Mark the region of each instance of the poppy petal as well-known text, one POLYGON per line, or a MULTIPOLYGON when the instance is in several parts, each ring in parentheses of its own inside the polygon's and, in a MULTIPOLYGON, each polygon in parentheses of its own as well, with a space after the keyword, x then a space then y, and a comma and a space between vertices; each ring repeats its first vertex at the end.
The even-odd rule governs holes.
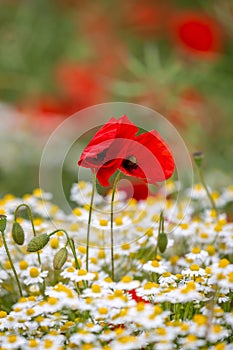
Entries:
POLYGON ((173 156, 168 146, 157 131, 153 130, 152 131, 136 136, 130 143, 127 151, 127 155, 126 159, 130 160, 135 156, 135 164, 133 165, 127 164, 124 160, 121 164, 120 170, 127 175, 134 176, 138 178, 144 179, 146 182, 155 184, 159 182, 163 181, 167 179, 173 174, 175 166, 173 156))

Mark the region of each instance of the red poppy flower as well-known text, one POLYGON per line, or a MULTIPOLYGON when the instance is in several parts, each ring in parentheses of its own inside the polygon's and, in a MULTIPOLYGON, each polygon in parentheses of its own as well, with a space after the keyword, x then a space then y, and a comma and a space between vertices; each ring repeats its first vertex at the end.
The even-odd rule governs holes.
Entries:
POLYGON ((123 115, 118 121, 113 117, 97 132, 93 138, 86 147, 82 153, 80 158, 78 162, 79 165, 84 167, 89 168, 97 173, 97 177, 101 185, 105 186, 109 186, 109 179, 111 175, 115 172, 120 165, 125 155, 126 151, 126 144, 121 140, 127 139, 131 139, 137 133, 138 129, 127 117, 128 116, 123 115))
POLYGON ((184 50, 191 53, 199 56, 208 58, 213 56, 220 52, 222 44, 221 31, 218 22, 206 14, 198 12, 185 12, 179 14, 174 17, 172 29, 174 38, 184 50))
POLYGON ((110 177, 118 169, 123 173, 129 176, 133 176, 143 180, 149 183, 155 184, 168 178, 174 173, 174 160, 171 152, 166 144, 157 131, 153 130, 136 136, 138 129, 125 115, 118 120, 113 118, 99 130, 84 150, 78 163, 81 166, 89 168, 97 173, 97 177, 101 185, 108 186, 110 177))

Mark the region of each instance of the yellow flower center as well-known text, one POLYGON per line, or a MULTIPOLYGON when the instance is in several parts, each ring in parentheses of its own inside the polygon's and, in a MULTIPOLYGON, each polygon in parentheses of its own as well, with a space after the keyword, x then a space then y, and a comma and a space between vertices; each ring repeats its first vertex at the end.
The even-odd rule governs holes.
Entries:
POLYGON ((100 226, 107 226, 108 224, 108 220, 106 219, 100 219, 99 222, 100 226))
POLYGON ((115 223, 118 227, 119 226, 123 224, 123 220, 122 217, 116 217, 115 219, 115 223))
POLYGON ((200 267, 196 264, 192 264, 190 267, 190 270, 193 271, 199 271, 200 267))
POLYGON ((22 270, 26 270, 28 267, 28 262, 23 260, 21 260, 19 264, 20 269, 22 270))
POLYGON ((161 275, 166 278, 166 277, 170 277, 171 275, 171 273, 169 272, 165 272, 161 275))
POLYGON ((35 278, 39 276, 39 271, 36 267, 32 267, 30 270, 30 276, 33 278, 35 278))
POLYGON ((101 287, 99 285, 95 284, 93 284, 92 287, 92 292, 95 293, 100 293, 101 291, 101 287))
POLYGON ((155 267, 159 267, 159 262, 157 260, 153 260, 151 263, 152 266, 155 267))
POLYGON ((124 276, 121 280, 121 282, 126 283, 128 283, 132 281, 132 277, 130 276, 124 276))
POLYGON ((73 214, 76 216, 81 216, 82 215, 82 211, 78 208, 74 208, 73 210, 73 214))
POLYGON ((102 249, 100 249, 98 253, 98 259, 104 259, 106 255, 105 254, 104 250, 102 249))
POLYGON ((87 185, 85 181, 79 181, 77 185, 78 188, 81 189, 85 189, 87 185))
POLYGON ((146 282, 144 286, 144 289, 147 290, 153 288, 153 283, 151 282, 146 282))
POLYGON ((107 314, 108 313, 108 309, 106 307, 102 307, 98 309, 99 313, 102 314, 107 314))
POLYGON ((29 308, 26 313, 29 317, 30 316, 34 314, 35 313, 34 309, 30 308, 29 308))
POLYGON ((79 246, 78 249, 79 252, 83 254, 86 254, 86 247, 84 246, 79 246))
POLYGON ((58 299, 54 297, 49 297, 47 301, 50 305, 56 305, 58 301, 58 299))
POLYGON ((206 324, 207 322, 207 317, 203 315, 199 314, 196 314, 195 316, 194 314, 193 321, 199 325, 197 326, 201 326, 206 324))
POLYGON ((15 335, 9 335, 8 338, 8 342, 11 343, 15 343, 17 340, 17 336, 15 335))
POLYGON ((186 339, 187 339, 188 342, 194 342, 198 339, 197 338, 195 335, 191 334, 189 334, 186 339))
POLYGON ((193 247, 192 252, 194 254, 199 254, 201 251, 202 250, 198 247, 193 247))
POLYGON ((57 249, 59 246, 59 239, 56 237, 54 237, 50 239, 50 245, 52 249, 57 249))
POLYGON ((209 256, 213 256, 214 255, 216 251, 214 246, 212 245, 210 245, 206 247, 206 250, 209 255, 209 256))
POLYGON ((233 283, 233 272, 229 272, 231 273, 228 273, 228 279, 230 283, 233 283))
POLYGON ((188 229, 188 227, 189 227, 187 223, 182 223, 181 222, 180 227, 184 230, 188 229))
POLYGON ((4 311, 0 311, 0 318, 5 318, 7 316, 7 312, 4 311))
POLYGON ((225 259, 222 259, 220 260, 218 265, 220 268, 224 268, 228 266, 230 264, 229 260, 228 260, 224 258, 225 259))
POLYGON ((71 273, 75 271, 75 269, 74 268, 70 266, 70 267, 67 268, 67 272, 70 272, 71 273))
POLYGON ((53 341, 49 339, 46 339, 44 342, 44 347, 47 349, 52 347, 53 345, 53 341))
POLYGON ((129 250, 130 248, 130 244, 128 243, 123 243, 121 247, 123 251, 124 250, 129 250))
POLYGON ((156 331, 158 334, 158 335, 163 336, 167 334, 167 333, 166 329, 162 328, 157 328, 156 331))
POLYGON ((137 305, 137 311, 139 311, 139 312, 144 310, 145 308, 145 303, 143 302, 139 302, 137 305))
POLYGON ((30 340, 29 341, 29 347, 34 348, 38 347, 38 341, 36 339, 32 339, 30 340))

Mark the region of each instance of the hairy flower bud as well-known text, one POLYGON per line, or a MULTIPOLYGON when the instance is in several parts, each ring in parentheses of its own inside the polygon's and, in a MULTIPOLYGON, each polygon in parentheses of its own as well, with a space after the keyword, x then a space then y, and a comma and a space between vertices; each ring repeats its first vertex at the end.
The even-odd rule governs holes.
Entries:
POLYGON ((46 234, 41 234, 33 238, 29 243, 27 247, 27 251, 30 252, 36 252, 45 247, 48 242, 49 242, 50 236, 45 233, 46 234))
POLYGON ((0 231, 3 232, 5 231, 7 220, 7 216, 2 214, 0 216, 0 231))
POLYGON ((164 253, 167 247, 168 241, 167 235, 163 232, 162 231, 159 235, 158 240, 158 247, 161 253, 164 253))
POLYGON ((194 154, 193 152, 193 157, 195 164, 199 167, 203 166, 202 165, 202 163, 204 156, 205 155, 201 152, 195 152, 194 154))
POLYGON ((56 253, 54 257, 53 264, 55 270, 60 270, 65 263, 67 259, 68 253, 68 252, 66 248, 67 247, 64 247, 62 248, 56 253))
POLYGON ((12 231, 12 236, 14 241, 19 245, 23 245, 25 237, 24 231, 22 227, 19 223, 15 221, 13 224, 12 231))

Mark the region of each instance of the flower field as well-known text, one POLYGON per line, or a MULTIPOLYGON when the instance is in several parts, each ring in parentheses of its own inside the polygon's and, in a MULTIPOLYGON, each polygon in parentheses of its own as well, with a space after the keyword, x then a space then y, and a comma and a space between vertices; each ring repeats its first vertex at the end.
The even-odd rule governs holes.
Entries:
POLYGON ((233 350, 233 99, 233 0, 162 0, 84 0, 0 0, 0 254, 0 350, 50 349, 55 350, 233 350))
POLYGON ((232 234, 233 224, 229 221, 224 209, 233 203, 233 187, 225 188, 219 193, 211 191, 218 209, 218 213, 210 207, 209 201, 201 184, 195 185, 193 191, 186 189, 182 200, 177 205, 176 194, 179 183, 169 180, 165 186, 167 196, 148 197, 146 200, 124 199, 124 192, 116 193, 115 201, 114 232, 115 241, 114 250, 115 280, 111 279, 109 240, 109 202, 106 197, 96 196, 91 228, 89 262, 89 272, 86 271, 86 236, 89 207, 84 202, 90 201, 90 184, 83 182, 72 185, 71 198, 76 204, 72 213, 68 215, 52 203, 51 195, 47 192, 46 211, 41 198, 42 190, 38 189, 22 198, 6 195, 1 201, 1 228, 2 232, 1 247, 1 307, 0 315, 1 349, 198 349, 232 349, 232 337, 233 319, 232 306, 233 284, 233 238, 232 234), (161 208, 164 213, 164 231, 167 237, 167 244, 164 250, 158 239, 161 208), (4 247, 4 240, 7 247, 18 278, 20 289, 18 288, 9 258, 4 247), (15 220, 24 231, 22 243, 22 232, 12 227, 15 220), (183 212, 185 197, 191 198, 191 203, 183 212), (84 201, 80 202, 80 190, 84 201), (36 234, 36 241, 33 235, 33 226, 36 234), (3 226, 7 216, 6 230, 3 226), (29 253, 33 240, 35 244, 29 253), (116 213, 120 207, 120 216, 116 213), (48 238, 45 243, 44 238, 46 234, 48 238), (31 208, 33 217, 29 215, 31 208))

